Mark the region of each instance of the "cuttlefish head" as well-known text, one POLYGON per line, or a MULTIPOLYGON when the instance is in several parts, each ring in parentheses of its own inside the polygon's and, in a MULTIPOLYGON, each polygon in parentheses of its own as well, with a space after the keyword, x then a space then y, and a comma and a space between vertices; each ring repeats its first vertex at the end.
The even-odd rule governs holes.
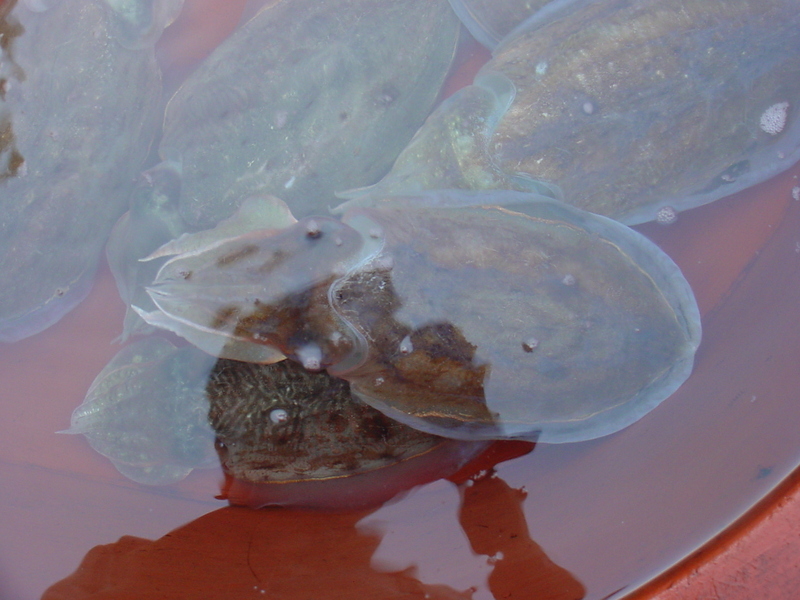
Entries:
POLYGON ((329 288, 361 259, 362 237, 356 230, 332 217, 314 217, 296 221, 282 202, 271 198, 276 213, 263 223, 271 226, 255 228, 252 220, 244 219, 240 225, 221 224, 216 229, 185 236, 168 244, 148 258, 172 256, 161 268, 147 292, 159 310, 140 314, 151 324, 173 331, 212 355, 250 362, 273 363, 287 357, 297 360, 308 370, 318 371, 348 359, 362 344, 358 334, 334 312, 329 301, 329 288))

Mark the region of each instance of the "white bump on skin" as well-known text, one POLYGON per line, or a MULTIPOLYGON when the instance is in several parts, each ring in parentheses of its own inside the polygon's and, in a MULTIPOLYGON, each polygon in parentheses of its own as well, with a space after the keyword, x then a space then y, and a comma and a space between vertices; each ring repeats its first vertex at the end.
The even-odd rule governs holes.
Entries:
POLYGON ((789 107, 789 103, 784 101, 779 103, 774 104, 767 108, 761 115, 759 125, 762 130, 771 135, 776 135, 783 131, 787 120, 787 116, 789 107))

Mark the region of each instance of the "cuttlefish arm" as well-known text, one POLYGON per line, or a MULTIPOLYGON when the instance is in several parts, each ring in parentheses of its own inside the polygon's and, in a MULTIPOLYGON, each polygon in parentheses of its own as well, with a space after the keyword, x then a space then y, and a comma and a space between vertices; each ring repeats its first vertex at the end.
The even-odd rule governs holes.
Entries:
MULTIPOLYGON (((187 262, 199 256, 201 262, 213 254, 216 249, 235 238, 256 232, 260 235, 268 236, 297 222, 286 205, 275 197, 263 195, 249 197, 235 214, 220 222, 215 228, 194 233, 187 233, 164 244, 140 261, 148 262, 164 258, 169 258, 159 271, 155 281, 170 276, 181 277, 181 272, 187 272, 187 262)), ((159 299, 163 302, 169 299, 169 292, 148 287, 147 292, 156 305, 155 310, 145 310, 137 305, 131 308, 149 325, 175 333, 210 354, 235 360, 268 364, 283 360, 285 355, 272 347, 252 344, 249 340, 228 332, 221 331, 210 326, 204 326, 192 320, 186 311, 164 312, 158 307, 159 299)))

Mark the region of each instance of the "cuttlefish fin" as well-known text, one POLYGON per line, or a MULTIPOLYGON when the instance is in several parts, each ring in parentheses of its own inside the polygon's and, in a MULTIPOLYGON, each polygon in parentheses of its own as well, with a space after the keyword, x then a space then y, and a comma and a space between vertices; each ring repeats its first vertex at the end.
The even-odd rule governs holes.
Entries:
POLYGON ((164 244, 146 257, 140 260, 144 262, 163 257, 178 255, 190 256, 204 252, 224 243, 231 238, 253 231, 266 230, 281 230, 297 222, 286 203, 275 196, 265 195, 252 195, 246 199, 235 213, 222 221, 214 228, 193 233, 186 233, 164 244))
POLYGON ((274 348, 243 339, 239 339, 227 333, 218 331, 208 328, 200 328, 195 325, 184 323, 180 320, 167 315, 159 310, 147 312, 134 305, 133 310, 147 323, 157 328, 173 332, 208 354, 222 358, 264 364, 271 364, 285 359, 284 355, 274 348))

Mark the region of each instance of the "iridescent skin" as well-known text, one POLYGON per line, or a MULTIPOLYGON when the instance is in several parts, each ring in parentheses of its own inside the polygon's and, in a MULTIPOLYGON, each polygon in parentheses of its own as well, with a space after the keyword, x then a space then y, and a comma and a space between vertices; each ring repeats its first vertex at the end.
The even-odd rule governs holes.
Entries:
POLYGON ((342 221, 326 217, 307 218, 277 231, 252 231, 233 238, 182 243, 186 249, 167 262, 148 291, 159 310, 141 314, 152 324, 169 329, 192 340, 196 333, 216 333, 215 343, 200 348, 218 355, 242 355, 248 347, 275 349, 264 363, 288 357, 312 371, 323 369, 350 382, 355 395, 393 418, 427 432, 462 439, 530 438, 554 443, 581 440, 608 434, 632 423, 672 393, 689 374, 700 335, 699 315, 691 291, 674 263, 645 238, 618 223, 530 194, 439 192, 412 197, 388 198, 371 206, 344 206, 342 221), (225 337, 230 344, 221 349, 218 342, 225 337))
POLYGON ((153 50, 154 41, 181 3, 173 0, 136 0, 123 4, 118 0, 63 0, 56 2, 33 2, 5 2, 0 9, 0 23, 3 39, 0 73, 0 305, 0 341, 14 341, 38 332, 58 320, 87 294, 105 241, 114 222, 126 208, 129 184, 145 157, 158 125, 160 77, 153 50), (144 12, 130 12, 130 8, 144 8, 144 12))
MULTIPOLYGON (((688 0, 677 4, 670 0, 612 1, 563 4, 564 12, 541 10, 499 45, 472 85, 458 92, 434 112, 384 180, 375 187, 375 196, 449 187, 531 189, 525 178, 561 188, 554 196, 578 207, 631 224, 654 220, 665 206, 675 211, 696 207, 763 181, 800 160, 800 16, 794 0, 688 0), (478 96, 514 99, 510 102, 487 102, 483 112, 464 120, 464 108, 478 96), (486 142, 470 146, 473 123, 483 117, 476 137, 486 142), (785 106, 785 123, 768 117, 775 107, 785 106), (408 172, 420 174, 408 187, 408 172)), ((369 196, 371 190, 357 190, 342 197, 369 196)))

